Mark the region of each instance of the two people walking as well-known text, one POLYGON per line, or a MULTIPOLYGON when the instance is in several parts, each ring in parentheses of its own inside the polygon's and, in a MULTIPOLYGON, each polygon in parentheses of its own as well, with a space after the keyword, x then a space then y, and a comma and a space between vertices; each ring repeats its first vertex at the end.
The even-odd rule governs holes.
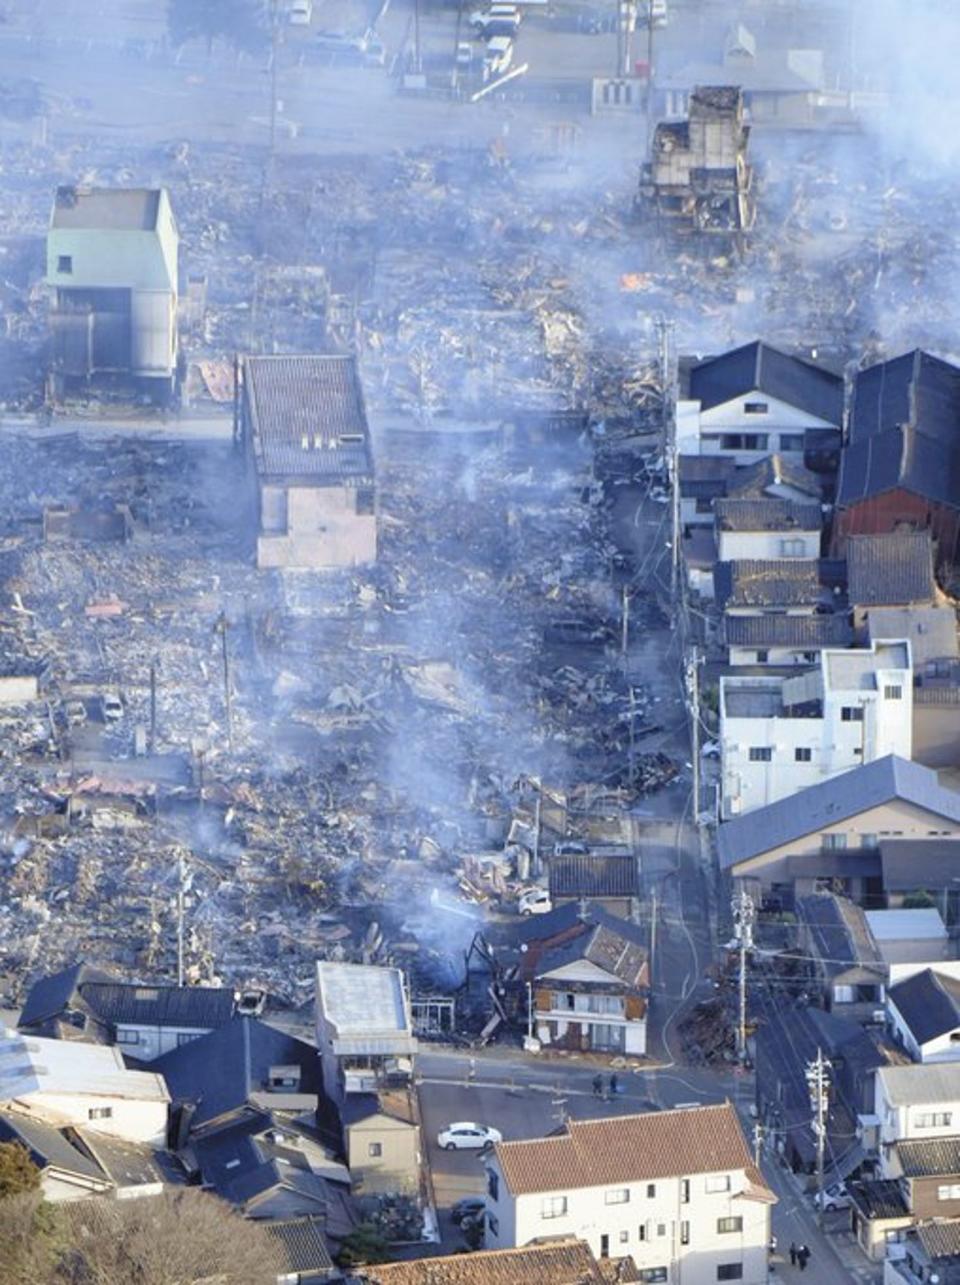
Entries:
POLYGON ((790 1261, 792 1266, 799 1266, 801 1271, 805 1271, 809 1260, 811 1256, 811 1252, 807 1246, 803 1244, 797 1246, 795 1242, 791 1242, 789 1250, 790 1261))

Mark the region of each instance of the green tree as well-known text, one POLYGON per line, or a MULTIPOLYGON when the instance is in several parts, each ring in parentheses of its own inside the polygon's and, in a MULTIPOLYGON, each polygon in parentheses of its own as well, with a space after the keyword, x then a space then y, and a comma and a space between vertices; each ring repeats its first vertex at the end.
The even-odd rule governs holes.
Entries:
POLYGON ((907 909, 916 908, 930 908, 935 907, 936 903, 934 898, 931 893, 924 889, 917 889, 907 894, 903 899, 902 906, 907 909))
POLYGON ((238 49, 251 53, 262 53, 269 47, 273 7, 271 0, 168 0, 167 20, 170 39, 174 45, 179 46, 193 39, 205 39, 209 53, 215 39, 221 38, 238 49))
POLYGON ((389 1261, 388 1243, 375 1225, 369 1222, 365 1222, 358 1225, 355 1230, 343 1239, 337 1261, 340 1266, 347 1267, 369 1264, 383 1263, 389 1261))
POLYGON ((33 1162, 26 1147, 20 1142, 0 1142, 0 1199, 24 1193, 37 1191, 40 1186, 41 1176, 40 1171, 33 1162))
POLYGON ((59 1210, 43 1201, 39 1191, 29 1191, 0 1198, 0 1245, 2 1249, 0 1276, 5 1285, 53 1285, 58 1262, 66 1243, 66 1236, 59 1210))

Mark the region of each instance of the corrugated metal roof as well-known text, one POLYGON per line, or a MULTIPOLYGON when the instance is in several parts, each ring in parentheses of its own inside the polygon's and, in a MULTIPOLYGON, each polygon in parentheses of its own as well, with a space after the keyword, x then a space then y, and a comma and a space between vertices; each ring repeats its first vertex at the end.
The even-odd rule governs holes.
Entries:
POLYGON ((356 360, 347 355, 306 355, 298 356, 248 356, 243 359, 244 394, 252 426, 254 456, 260 477, 312 478, 320 482, 373 479, 373 462, 368 423, 356 360))
POLYGON ((549 860, 549 886, 551 897, 635 897, 639 890, 638 860, 632 853, 610 855, 590 854, 565 854, 552 856, 549 860))
POLYGON ((162 1075, 152 1072, 128 1070, 118 1049, 107 1046, 21 1035, 0 1025, 0 1104, 39 1093, 111 1096, 139 1101, 170 1101, 162 1075))
POLYGON ((894 1106, 920 1105, 953 1102, 960 1098, 960 1063, 938 1064, 931 1063, 919 1064, 910 1063, 902 1066, 878 1068, 876 1073, 886 1098, 894 1106))
POLYGON ((817 832, 895 799, 901 799, 955 823, 960 823, 960 793, 941 787, 935 770, 891 754, 820 783, 779 801, 723 823, 719 828, 718 845, 720 864, 725 869, 817 832))

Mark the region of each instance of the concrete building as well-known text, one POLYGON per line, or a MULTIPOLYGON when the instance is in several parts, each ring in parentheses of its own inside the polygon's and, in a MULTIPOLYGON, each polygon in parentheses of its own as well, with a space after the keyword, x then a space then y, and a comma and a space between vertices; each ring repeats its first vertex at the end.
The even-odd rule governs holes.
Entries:
POLYGON ((500 1250, 569 1235, 585 1240, 599 1259, 631 1255, 642 1280, 704 1285, 733 1279, 755 1285, 767 1281, 771 1205, 777 1200, 754 1165, 732 1104, 594 1120, 567 1121, 562 1131, 545 1138, 497 1144, 487 1160, 487 1247, 500 1250))
POLYGON ((640 198, 651 207, 660 225, 682 236, 704 236, 716 242, 719 238, 739 247, 753 226, 756 212, 753 191, 753 171, 747 160, 749 127, 745 122, 742 92, 733 84, 694 87, 689 96, 686 120, 658 122, 654 133, 650 160, 644 165, 639 190, 640 198))
POLYGON ((243 436, 256 489, 258 528, 256 560, 260 568, 317 569, 356 566, 377 559, 377 520, 373 457, 364 401, 355 357, 340 355, 309 355, 301 356, 248 356, 242 360, 237 429, 243 436))
POLYGON ((9 1108, 57 1127, 84 1126, 132 1142, 164 1145, 170 1098, 163 1076, 152 1072, 127 1070, 120 1052, 116 1048, 31 1037, 0 1026, 0 1108, 9 1108))
POLYGON ((680 455, 717 455, 731 459, 738 465, 750 464, 774 453, 803 470, 806 435, 812 431, 839 430, 843 421, 843 381, 839 376, 807 361, 757 341, 695 364, 688 373, 686 390, 677 407, 677 448, 680 455))
POLYGON ((720 677, 720 721, 722 816, 728 819, 766 806, 861 765, 892 754, 908 759, 912 750, 912 671, 908 644, 904 642, 874 643, 869 650, 822 650, 818 667, 793 677, 720 677))
POLYGON ((936 771, 891 755, 822 782, 794 795, 725 822, 717 831, 720 868, 761 894, 792 906, 795 898, 825 887, 874 906, 885 895, 880 847, 889 838, 915 840, 920 846, 960 835, 960 794, 939 784, 936 771))
POLYGON ((61 381, 85 381, 99 376, 142 380, 159 393, 167 396, 175 385, 178 356, 177 316, 179 235, 166 189, 110 189, 63 186, 57 189, 47 237, 47 283, 54 291, 51 319, 54 342, 54 375, 61 381))
POLYGON ((316 1030, 325 1094, 336 1113, 343 1148, 355 1188, 365 1191, 416 1191, 419 1179, 420 1133, 415 1099, 411 1091, 417 1042, 413 1034, 410 1006, 403 974, 395 968, 318 961, 316 968, 316 1030))

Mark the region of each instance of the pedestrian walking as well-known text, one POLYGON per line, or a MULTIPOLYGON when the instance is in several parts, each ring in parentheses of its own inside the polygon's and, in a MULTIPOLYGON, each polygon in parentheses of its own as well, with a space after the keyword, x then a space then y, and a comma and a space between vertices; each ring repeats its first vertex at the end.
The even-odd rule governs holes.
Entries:
POLYGON ((805 1271, 810 1257, 810 1249, 805 1245, 801 1245, 798 1251, 798 1260, 801 1271, 805 1271))
POLYGON ((610 1075, 609 1086, 609 1090, 611 1097, 618 1093, 619 1089, 618 1077, 615 1073, 610 1075))
POLYGON ((789 1255, 791 1266, 797 1266, 798 1251, 796 1243, 792 1241, 789 1247, 789 1255))
POLYGON ((601 1074, 597 1074, 592 1080, 593 1094, 596 1097, 602 1097, 603 1087, 603 1079, 601 1074))

